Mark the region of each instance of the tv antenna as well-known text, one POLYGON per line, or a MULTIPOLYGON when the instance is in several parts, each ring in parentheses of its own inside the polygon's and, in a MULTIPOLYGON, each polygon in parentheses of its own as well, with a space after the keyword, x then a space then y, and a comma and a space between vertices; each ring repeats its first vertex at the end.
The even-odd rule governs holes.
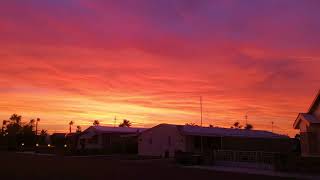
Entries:
POLYGON ((116 125, 117 117, 115 115, 114 120, 114 127, 116 127, 116 125))
POLYGON ((202 106, 202 96, 200 96, 200 103, 201 117, 201 128, 202 126, 203 117, 202 106))

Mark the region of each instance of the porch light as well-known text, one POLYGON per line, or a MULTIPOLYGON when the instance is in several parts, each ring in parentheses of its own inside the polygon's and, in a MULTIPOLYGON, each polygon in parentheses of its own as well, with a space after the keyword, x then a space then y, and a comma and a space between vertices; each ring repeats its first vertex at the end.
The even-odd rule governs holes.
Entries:
POLYGON ((67 146, 65 143, 64 147, 66 148, 67 146))
POLYGON ((36 146, 37 147, 40 145, 37 143, 36 146))
POLYGON ((23 146, 24 146, 24 143, 20 144, 23 146))
POLYGON ((48 143, 48 147, 51 147, 50 143, 49 145, 48 143))

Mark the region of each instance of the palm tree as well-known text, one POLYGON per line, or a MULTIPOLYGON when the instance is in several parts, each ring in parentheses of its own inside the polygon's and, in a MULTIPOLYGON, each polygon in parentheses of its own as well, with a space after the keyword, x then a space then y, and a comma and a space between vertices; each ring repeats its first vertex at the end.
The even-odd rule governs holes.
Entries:
POLYGON ((131 122, 129 120, 125 119, 124 119, 122 123, 119 124, 119 127, 130 127, 131 126, 131 122))
POLYGON ((81 131, 81 126, 78 125, 76 131, 77 133, 81 133, 82 129, 81 131))
POLYGON ((19 124, 20 126, 22 117, 20 115, 14 114, 12 116, 11 114, 10 120, 14 122, 13 123, 19 124))
POLYGON ((251 124, 245 124, 247 125, 243 128, 247 130, 252 130, 253 129, 253 125, 251 124))
POLYGON ((38 123, 40 122, 40 118, 37 118, 36 123, 36 134, 37 136, 38 128, 38 123))
POLYGON ((74 123, 75 122, 71 121, 69 123, 69 131, 71 134, 71 130, 72 126, 74 123))
POLYGON ((29 121, 29 125, 31 128, 32 131, 34 126, 35 121, 36 120, 32 119, 29 121))
POLYGON ((236 129, 241 129, 242 127, 239 122, 235 122, 233 125, 233 126, 230 127, 236 129))
POLYGON ((95 126, 99 126, 100 124, 99 120, 94 120, 93 125, 95 126))
POLYGON ((5 125, 6 125, 8 121, 7 120, 3 120, 2 127, 2 134, 4 131, 5 125))

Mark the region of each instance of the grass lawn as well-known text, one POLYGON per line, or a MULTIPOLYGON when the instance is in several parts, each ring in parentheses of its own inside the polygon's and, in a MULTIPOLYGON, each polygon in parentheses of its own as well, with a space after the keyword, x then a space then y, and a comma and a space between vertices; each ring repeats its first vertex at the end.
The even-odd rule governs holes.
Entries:
POLYGON ((12 152, 0 152, 0 173, 1 171, 0 179, 55 179, 59 180, 64 179, 98 179, 121 180, 139 180, 143 179, 150 180, 169 180, 173 179, 180 180, 193 180, 197 179, 202 180, 211 180, 215 179, 219 180, 234 179, 238 180, 243 179, 247 180, 254 179, 262 180, 266 179, 270 179, 274 180, 279 179, 287 179, 264 176, 242 174, 219 172, 188 168, 182 168, 169 161, 163 160, 120 160, 115 158, 105 157, 72 157, 50 156, 44 156, 20 154, 12 152))

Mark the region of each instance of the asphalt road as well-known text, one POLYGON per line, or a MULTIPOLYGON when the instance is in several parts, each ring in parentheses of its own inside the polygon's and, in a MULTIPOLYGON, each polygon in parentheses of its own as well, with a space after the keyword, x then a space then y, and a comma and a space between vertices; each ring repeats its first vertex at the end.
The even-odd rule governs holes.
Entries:
POLYGON ((46 180, 55 179, 59 180, 68 179, 90 179, 129 180, 169 180, 173 179, 180 180, 193 180, 197 179, 202 180, 208 180, 219 179, 223 180, 232 179, 239 180, 243 179, 247 180, 256 179, 261 180, 270 179, 275 180, 288 178, 280 178, 264 176, 243 174, 220 172, 189 168, 183 168, 167 160, 129 160, 106 157, 73 157, 51 156, 44 156, 20 154, 12 152, 0 152, 0 179, 42 179, 46 180))

